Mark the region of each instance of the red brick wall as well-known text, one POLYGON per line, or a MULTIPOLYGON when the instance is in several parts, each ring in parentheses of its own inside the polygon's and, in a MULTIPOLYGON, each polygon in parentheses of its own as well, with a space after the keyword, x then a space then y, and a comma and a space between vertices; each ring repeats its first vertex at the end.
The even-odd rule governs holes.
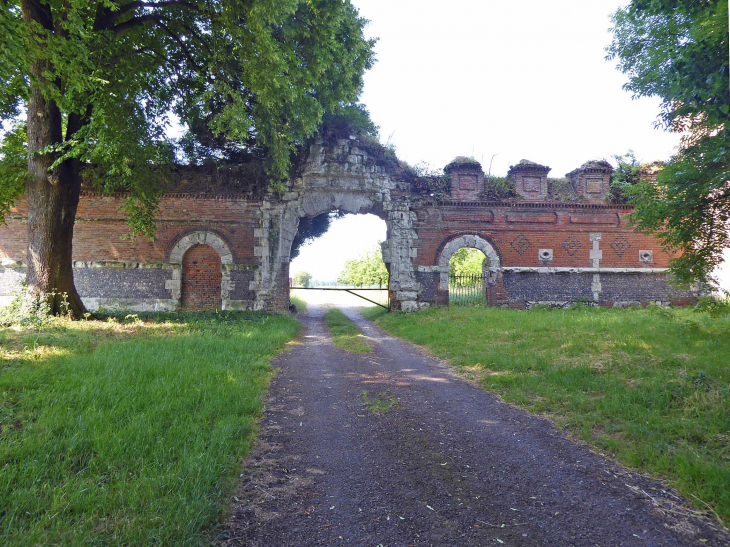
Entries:
MULTIPOLYGON (((256 265, 252 250, 256 244, 253 233, 259 225, 260 201, 246 199, 242 197, 224 198, 167 195, 160 199, 160 211, 156 218, 157 228, 153 242, 141 236, 131 242, 124 215, 120 210, 123 198, 119 196, 103 196, 99 194, 82 193, 74 230, 73 255, 75 261, 96 261, 163 262, 169 245, 181 232, 195 228, 216 230, 225 236, 232 244, 238 264, 256 265)), ((27 244, 27 208, 25 200, 21 199, 10 212, 7 225, 0 225, 0 258, 25 259, 27 244)))
POLYGON ((211 247, 207 245, 194 245, 183 255, 182 272, 182 283, 181 300, 182 308, 188 310, 220 310, 222 305, 221 292, 221 259, 217 252, 211 247))
POLYGON ((417 252, 416 264, 425 266, 436 265, 444 242, 464 233, 479 235, 493 244, 502 257, 502 266, 539 267, 593 267, 590 252, 594 245, 589 234, 600 233, 601 267, 663 268, 668 266, 671 255, 663 250, 659 242, 650 236, 635 232, 627 226, 626 216, 633 210, 629 207, 554 207, 541 205, 537 207, 476 207, 450 206, 432 207, 420 212, 415 227, 418 237, 414 242, 417 252), (538 259, 538 249, 553 249, 553 260, 545 262, 538 259), (649 263, 639 261, 639 250, 653 250, 653 261, 649 263))

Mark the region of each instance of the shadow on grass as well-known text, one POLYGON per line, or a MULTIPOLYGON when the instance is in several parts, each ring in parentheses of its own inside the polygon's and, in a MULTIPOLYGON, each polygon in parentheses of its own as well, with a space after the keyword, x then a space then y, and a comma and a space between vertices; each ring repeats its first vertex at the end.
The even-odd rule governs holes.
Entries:
POLYGON ((248 449, 270 375, 269 359, 297 334, 298 327, 293 318, 246 313, 227 314, 156 314, 99 321, 57 322, 42 330, 28 332, 16 327, 0 329, 4 363, 0 381, 0 527, 7 545, 81 545, 115 543, 130 545, 200 545, 225 506, 241 460, 248 449))

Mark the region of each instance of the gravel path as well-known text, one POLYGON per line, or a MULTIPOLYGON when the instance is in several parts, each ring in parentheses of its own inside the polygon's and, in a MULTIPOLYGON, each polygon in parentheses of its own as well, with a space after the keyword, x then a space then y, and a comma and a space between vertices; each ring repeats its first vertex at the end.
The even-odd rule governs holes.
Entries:
POLYGON ((330 344, 322 307, 313 307, 301 320, 304 329, 299 343, 272 363, 281 370, 273 381, 257 444, 246 462, 234 508, 217 544, 228 546, 286 547, 357 545, 376 547, 417 546, 629 546, 730 545, 730 536, 689 513, 659 483, 631 473, 570 440, 545 421, 513 407, 456 376, 447 367, 410 344, 394 338, 361 317, 354 308, 343 310, 372 341, 375 349, 371 354, 350 354, 330 344))

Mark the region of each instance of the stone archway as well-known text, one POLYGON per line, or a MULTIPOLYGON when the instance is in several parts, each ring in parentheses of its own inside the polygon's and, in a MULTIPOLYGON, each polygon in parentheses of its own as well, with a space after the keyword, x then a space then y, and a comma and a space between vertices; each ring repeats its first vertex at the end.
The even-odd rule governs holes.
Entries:
POLYGON ((449 241, 444 245, 440 254, 438 264, 440 272, 440 277, 439 290, 448 290, 449 276, 449 268, 450 260, 453 254, 460 249, 465 247, 478 249, 486 256, 487 266, 491 271, 500 267, 500 260, 499 255, 495 249, 488 241, 477 235, 463 235, 449 241))
MULTIPOLYGON (((231 279, 231 269, 235 262, 231 247, 221 235, 210 229, 192 231, 184 234, 175 241, 167 253, 167 262, 173 267, 172 278, 166 284, 166 288, 170 290, 172 299, 177 300, 182 307, 183 279, 186 263, 185 259, 188 255, 188 251, 199 246, 200 259, 210 265, 213 261, 206 254, 206 248, 216 252, 221 262, 215 264, 219 267, 220 277, 216 273, 208 282, 219 283, 220 291, 215 290, 209 294, 220 294, 220 309, 227 309, 233 291, 235 287, 231 279)), ((189 264, 188 268, 191 275, 196 268, 189 264)), ((202 272, 195 272, 196 276, 199 273, 204 277, 202 272)), ((206 281, 201 278, 200 283, 206 281)))
POLYGON ((263 199, 260 229, 254 233, 260 243, 254 248, 254 254, 262 259, 250 287, 256 295, 254 308, 281 312, 288 309, 289 291, 288 282, 291 247, 297 232, 300 218, 310 218, 337 210, 357 214, 372 213, 386 221, 387 237, 382 246, 383 260, 389 272, 389 287, 391 304, 394 309, 417 310, 419 285, 416 279, 412 259, 415 255, 414 241, 417 237, 412 227, 416 218, 411 209, 410 197, 397 191, 397 183, 384 167, 369 162, 367 152, 351 141, 343 140, 333 147, 326 147, 319 143, 312 146, 302 177, 293 182, 291 190, 274 199, 263 199))

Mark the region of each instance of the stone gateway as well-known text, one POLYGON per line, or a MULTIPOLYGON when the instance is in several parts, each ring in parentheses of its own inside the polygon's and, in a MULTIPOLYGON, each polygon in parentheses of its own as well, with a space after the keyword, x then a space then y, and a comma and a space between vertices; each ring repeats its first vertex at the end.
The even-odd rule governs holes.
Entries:
MULTIPOLYGON (((477 161, 456 161, 445 168, 450 184, 446 195, 433 195, 414 183, 414 176, 393 163, 383 162, 380 152, 358 138, 313 142, 297 176, 281 194, 248 185, 234 167, 211 169, 196 167, 178 169, 176 190, 161 197, 155 239, 130 239, 120 207, 125 196, 82 192, 73 241, 75 285, 89 309, 169 310, 182 309, 249 309, 282 312, 288 310, 290 252, 301 219, 335 211, 376 214, 387 223, 387 238, 383 245, 383 258, 390 275, 391 307, 408 311, 448 303, 449 258, 460 248, 473 247, 485 253, 488 301, 493 305, 524 309, 539 303, 560 306, 580 301, 610 307, 652 303, 685 305, 698 295, 697 289, 681 290, 669 284, 667 269, 672 254, 650 236, 632 231, 627 222, 632 207, 607 203, 612 167, 604 161, 589 162, 560 179, 548 179, 549 167, 523 160, 509 170, 517 196, 506 201, 487 200, 484 172, 477 161)), ((8 303, 24 279, 28 211, 22 198, 13 208, 5 226, 0 226, 0 305, 8 303)))

